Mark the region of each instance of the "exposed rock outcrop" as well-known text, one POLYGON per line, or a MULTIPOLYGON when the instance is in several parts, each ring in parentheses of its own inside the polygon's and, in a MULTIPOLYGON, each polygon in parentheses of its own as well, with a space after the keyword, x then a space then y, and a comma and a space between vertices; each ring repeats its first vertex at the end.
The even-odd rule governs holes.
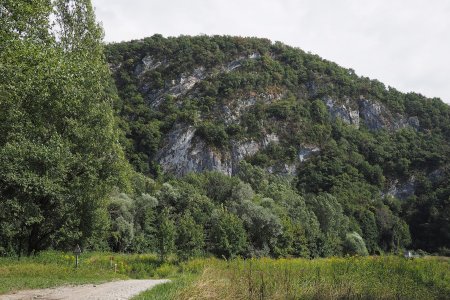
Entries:
POLYGON ((386 117, 386 111, 383 106, 379 103, 375 101, 371 101, 364 98, 360 98, 359 105, 360 109, 360 113, 367 127, 371 130, 377 130, 385 128, 391 128, 389 121, 386 117))
MULTIPOLYGON (((133 73, 139 77, 143 75, 142 74, 146 72, 151 71, 164 64, 162 62, 155 59, 152 56, 148 55, 142 59, 142 63, 137 65, 133 73)), ((163 65, 166 66, 166 64, 163 65)))
POLYGON ((171 173, 177 176, 182 176, 191 172, 199 172, 203 171, 214 170, 230 175, 232 174, 232 166, 230 157, 225 153, 218 152, 207 146, 205 142, 195 135, 195 129, 191 126, 184 126, 178 125, 166 136, 165 145, 156 155, 156 159, 160 164, 163 170, 171 173))
MULTIPOLYGON (((166 86, 162 89, 157 90, 153 90, 151 86, 144 80, 141 85, 141 91, 146 94, 146 98, 151 106, 155 108, 159 106, 166 96, 178 97, 187 93, 195 86, 195 84, 205 79, 209 76, 212 76, 214 72, 207 72, 205 67, 199 66, 190 73, 182 74, 176 79, 173 80, 169 83, 165 83, 166 86)), ((152 71, 161 66, 164 68, 169 64, 165 63, 154 58, 150 55, 148 55, 143 58, 141 63, 137 65, 134 71, 134 75, 138 78, 142 78, 143 74, 147 72, 152 71)), ((230 72, 242 66, 243 62, 248 59, 257 59, 262 56, 256 52, 244 57, 240 57, 219 69, 219 73, 230 72)))
POLYGON ((272 166, 270 166, 267 170, 269 173, 282 175, 293 176, 297 174, 297 167, 295 163, 290 164, 286 163, 279 163, 272 166))
POLYGON ((255 52, 245 57, 246 56, 242 56, 222 67, 222 70, 226 72, 230 72, 242 66, 242 63, 247 59, 258 59, 261 57, 260 53, 255 52))
POLYGON ((329 97, 324 98, 324 101, 330 114, 333 119, 339 118, 346 123, 353 125, 357 128, 359 128, 362 122, 370 130, 374 131, 384 129, 391 131, 397 130, 402 128, 409 127, 418 130, 420 126, 419 120, 416 116, 408 117, 410 118, 397 114, 393 115, 383 104, 378 101, 367 99, 361 96, 357 102, 358 108, 353 108, 351 104, 356 102, 348 99, 339 102, 329 97))
POLYGON ((414 195, 416 188, 416 181, 414 177, 412 177, 407 181, 402 183, 397 180, 394 181, 390 186, 386 193, 386 195, 394 196, 395 197, 402 200, 406 199, 411 196, 414 195))
POLYGON ((339 105, 332 99, 328 97, 328 98, 325 99, 325 103, 329 112, 333 118, 334 119, 338 118, 342 119, 345 123, 353 125, 357 128, 359 128, 360 120, 359 111, 351 108, 348 100, 343 104, 339 105))
POLYGON ((271 143, 277 143, 279 139, 275 134, 268 134, 260 141, 249 140, 247 141, 236 141, 232 142, 232 150, 223 149, 219 150, 206 144, 200 137, 196 136, 194 127, 180 124, 178 124, 166 135, 164 143, 165 146, 157 152, 156 159, 165 172, 169 172, 177 176, 182 176, 190 172, 217 171, 228 175, 232 175, 238 171, 239 162, 247 157, 255 154, 266 147, 271 143))
POLYGON ((370 130, 375 130, 384 129, 392 131, 408 127, 418 130, 420 126, 418 117, 414 116, 408 118, 399 114, 394 115, 381 103, 377 101, 365 99, 366 98, 361 97, 359 102, 360 106, 360 114, 366 125, 370 130))
POLYGON ((158 107, 162 102, 166 96, 178 97, 185 94, 193 88, 195 84, 205 79, 207 75, 204 67, 199 67, 194 69, 192 73, 188 74, 182 74, 178 79, 174 80, 164 88, 160 90, 156 91, 151 91, 149 86, 145 85, 144 84, 142 88, 144 92, 147 92, 147 97, 146 97, 149 102, 150 106, 154 107, 158 107))
POLYGON ((316 153, 320 152, 320 148, 319 148, 315 146, 305 146, 301 148, 300 147, 298 154, 298 158, 301 163, 311 157, 314 153, 316 153))
POLYGON ((239 125, 241 115, 249 108, 256 104, 259 100, 266 103, 270 103, 280 99, 284 96, 282 93, 273 94, 265 93, 260 93, 262 94, 253 95, 243 98, 234 100, 227 104, 222 106, 221 109, 225 124, 229 125, 234 123, 239 125))

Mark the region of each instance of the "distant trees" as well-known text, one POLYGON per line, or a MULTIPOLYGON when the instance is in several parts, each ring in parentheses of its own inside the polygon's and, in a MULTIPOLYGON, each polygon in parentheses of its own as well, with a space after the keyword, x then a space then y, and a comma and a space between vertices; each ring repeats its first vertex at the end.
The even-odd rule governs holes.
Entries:
POLYGON ((343 249, 344 253, 352 255, 366 256, 368 253, 365 243, 363 239, 358 233, 354 232, 350 233, 347 233, 343 244, 343 249))
POLYGON ((186 260, 193 257, 199 256, 203 253, 205 244, 204 230, 202 225, 196 223, 194 219, 188 210, 184 215, 181 216, 178 222, 176 238, 175 242, 177 250, 178 257, 182 260, 186 260))
POLYGON ((169 212, 169 208, 164 208, 160 213, 157 220, 156 243, 156 250, 159 255, 161 261, 165 261, 168 255, 174 251, 175 247, 175 241, 176 231, 174 221, 170 217, 169 212))
MULTIPOLYGON (((229 151, 235 141, 260 140, 269 133, 275 133, 281 141, 245 159, 252 166, 263 167, 256 172, 245 165, 239 179, 248 182, 256 194, 264 194, 267 184, 267 175, 264 169, 292 165, 297 159, 299 149, 307 145, 317 146, 320 150, 297 166, 297 174, 294 184, 301 195, 327 193, 336 198, 349 222, 349 230, 357 232, 363 238, 370 253, 395 250, 392 240, 392 227, 388 226, 387 235, 382 223, 377 220, 377 212, 385 203, 382 195, 397 179, 400 183, 412 178, 426 177, 439 169, 446 169, 449 162, 450 108, 438 99, 428 99, 416 93, 403 94, 375 80, 357 76, 354 70, 343 68, 318 56, 281 44, 253 38, 246 39, 226 36, 165 38, 158 34, 143 40, 107 45, 108 60, 114 65, 114 76, 122 102, 117 107, 127 139, 126 144, 127 156, 137 171, 157 176, 161 174, 153 159, 163 137, 175 123, 195 126, 197 135, 209 145, 223 151, 229 151), (356 107, 360 96, 382 103, 390 115, 387 119, 416 117, 420 126, 395 130, 368 131, 363 121, 358 129, 330 116, 324 100, 330 98, 336 102, 356 107), (167 97, 159 107, 149 107, 146 103, 155 91, 168 86, 182 74, 187 75, 200 66, 210 75, 194 86, 186 96, 167 97), (136 72, 146 55, 165 63, 154 69, 137 76, 136 72), (224 109, 239 110, 236 121, 231 123, 223 117, 224 109), (231 71, 222 71, 233 66, 231 71)), ((407 200, 405 205, 391 214, 397 218, 408 221, 413 246, 435 251, 446 247, 448 240, 440 228, 446 228, 446 210, 442 208, 449 196, 447 185, 443 180, 421 181, 420 187, 416 191, 416 198, 407 200)), ((208 191, 204 196, 225 204, 230 201, 232 181, 216 176, 207 183, 208 191)), ((328 238, 301 222, 311 255, 315 257, 328 238)), ((285 222, 283 233, 278 236, 290 244, 289 222, 285 222)), ((407 240, 405 227, 396 225, 395 229, 407 240)), ((346 233, 342 233, 338 242, 342 244, 346 233)))
POLYGON ((248 246, 247 239, 247 235, 242 222, 237 216, 224 210, 217 210, 212 217, 210 238, 211 246, 210 250, 219 257, 232 258, 238 255, 245 254, 248 246))
POLYGON ((134 217, 132 213, 134 204, 132 199, 128 197, 128 195, 122 193, 111 197, 107 207, 111 221, 108 240, 110 248, 114 251, 119 252, 123 252, 129 249, 130 245, 134 238, 135 233, 135 229, 133 217, 134 217))

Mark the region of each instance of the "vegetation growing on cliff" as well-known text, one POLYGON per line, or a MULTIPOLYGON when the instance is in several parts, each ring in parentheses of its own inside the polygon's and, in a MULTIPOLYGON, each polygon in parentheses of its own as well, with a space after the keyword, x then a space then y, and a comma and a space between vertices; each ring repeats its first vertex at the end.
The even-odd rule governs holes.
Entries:
POLYGON ((400 251, 406 247, 447 254, 450 243, 450 168, 450 108, 438 99, 429 99, 413 93, 403 94, 375 80, 358 77, 354 72, 298 49, 264 39, 218 36, 165 38, 158 35, 138 41, 102 46, 100 28, 95 22, 90 1, 5 1, 0 4, 0 37, 2 41, 0 56, 0 210, 0 255, 30 254, 46 249, 69 249, 78 243, 85 248, 129 252, 157 252, 161 261, 176 253, 181 260, 208 254, 228 258, 239 256, 314 257, 353 254, 364 255, 400 251), (226 158, 239 143, 264 141, 265 146, 233 163, 233 177, 216 172, 193 173, 178 178, 166 171, 158 159, 169 135, 177 127, 192 127, 198 142, 206 145, 199 150, 226 158), (356 124, 345 115, 356 111, 362 120, 356 124), (317 148, 301 159, 301 150, 317 148), (406 189, 405 196, 391 189, 406 189), (58 26, 51 22, 52 11, 58 26), (343 111, 332 111, 330 104, 343 111), (279 168, 292 170, 278 173, 279 168), (105 58, 112 72, 111 79, 105 58))
MULTIPOLYGON (((249 183, 257 194, 265 194, 260 181, 268 171, 286 170, 286 166, 296 171, 292 182, 295 192, 305 199, 307 209, 312 209, 314 202, 307 199, 320 198, 329 206, 338 205, 348 220, 348 233, 355 232, 362 236, 370 253, 395 249, 394 244, 432 251, 447 251, 450 242, 447 204, 450 196, 448 180, 450 149, 450 108, 438 99, 429 99, 414 93, 404 94, 375 80, 357 76, 353 70, 344 68, 298 49, 263 39, 216 36, 166 38, 156 35, 142 40, 108 45, 106 49, 121 100, 116 106, 126 135, 126 153, 135 169, 151 176, 159 176, 161 169, 157 157, 174 125, 193 126, 197 135, 218 153, 231 153, 236 145, 250 141, 258 141, 270 134, 276 135, 279 141, 270 143, 255 154, 246 157, 247 162, 255 166, 260 178, 254 179, 246 175, 240 177, 249 183), (330 98, 336 108, 358 113, 359 126, 352 124, 341 115, 334 113, 327 105, 330 98), (320 150, 299 163, 300 150, 312 146, 320 150), (361 99, 374 105, 368 116, 363 111, 361 99), (401 125, 399 119, 412 118, 418 122, 401 125), (374 120, 365 120, 371 113, 375 115, 374 120)), ((340 251, 322 249, 326 243, 319 246, 321 255, 329 255, 340 251)), ((259 203, 253 196, 246 199, 259 203)), ((239 214, 241 207, 230 212, 239 214)), ((317 218, 323 212, 313 211, 317 218)), ((275 200, 275 206, 281 205, 275 200)))

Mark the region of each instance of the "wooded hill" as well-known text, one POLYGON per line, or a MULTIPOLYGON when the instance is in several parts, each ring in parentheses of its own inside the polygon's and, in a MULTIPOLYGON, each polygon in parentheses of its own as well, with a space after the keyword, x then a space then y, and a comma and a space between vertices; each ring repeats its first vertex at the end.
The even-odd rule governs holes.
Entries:
POLYGON ((357 76, 355 72, 298 49, 264 39, 218 36, 165 38, 159 35, 141 40, 102 46, 101 28, 96 24, 90 1, 3 1, 0 6, 0 107, 0 255, 30 254, 45 249, 70 249, 77 243, 88 249, 134 252, 158 252, 163 259, 173 252, 181 259, 210 253, 220 257, 247 256, 295 256, 308 257, 400 251, 406 247, 447 254, 450 247, 450 107, 438 99, 429 99, 414 93, 404 94, 375 80, 357 76), (52 9, 57 25, 51 21, 52 9))
MULTIPOLYGON (((281 175, 282 180, 291 182, 292 192, 303 198, 318 220, 323 235, 332 236, 331 230, 342 231, 329 243, 339 248, 347 232, 354 232, 362 236, 371 253, 380 249, 387 251, 405 246, 431 251, 450 246, 449 205, 450 188, 449 183, 450 107, 437 98, 429 99, 415 93, 404 94, 375 80, 357 76, 352 69, 346 69, 300 49, 264 39, 221 36, 208 36, 168 38, 156 35, 142 40, 108 45, 106 51, 121 101, 116 105, 126 137, 125 143, 127 156, 137 171, 154 176, 164 172, 180 177, 190 172, 215 171, 229 175, 235 175, 250 186, 256 195, 246 196, 237 202, 249 200, 252 205, 269 206, 272 214, 285 204, 267 191, 274 177, 281 175), (329 214, 341 214, 344 220, 337 221, 329 214), (268 205, 261 199, 270 199, 268 205)), ((287 219, 304 228, 305 220, 298 221, 291 214, 287 219)), ((238 208, 233 211, 244 220, 243 212, 238 208)), ((295 213, 289 208, 285 212, 295 213)))

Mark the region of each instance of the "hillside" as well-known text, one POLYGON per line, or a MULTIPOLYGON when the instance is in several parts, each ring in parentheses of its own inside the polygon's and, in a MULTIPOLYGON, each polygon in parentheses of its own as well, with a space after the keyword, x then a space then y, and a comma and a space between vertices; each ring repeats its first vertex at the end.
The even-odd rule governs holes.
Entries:
POLYGON ((192 172, 215 171, 228 175, 240 175, 241 179, 250 183, 256 192, 261 193, 261 183, 242 175, 241 167, 254 168, 264 176, 281 175, 292 182, 301 195, 317 197, 333 197, 349 219, 349 228, 362 235, 368 241, 372 228, 378 236, 373 243, 392 243, 382 247, 387 250, 394 244, 408 244, 408 225, 412 236, 412 247, 431 251, 448 248, 450 244, 450 182, 450 107, 437 98, 430 99, 414 93, 404 94, 375 80, 357 76, 352 69, 346 69, 302 50, 264 39, 221 36, 208 36, 168 38, 155 35, 143 40, 107 45, 106 50, 107 58, 115 80, 120 100, 115 104, 125 136, 123 141, 128 159, 137 171, 155 177, 165 174, 181 177, 192 172), (396 215, 403 222, 395 222, 396 215))
POLYGON ((77 243, 82 249, 137 253, 158 253, 160 264, 172 258, 181 261, 200 256, 232 257, 319 257, 392 253, 411 248, 448 255, 450 247, 450 108, 438 99, 428 99, 416 94, 403 94, 376 81, 359 77, 354 72, 300 50, 264 39, 217 36, 165 38, 158 35, 143 40, 107 45, 102 43, 102 29, 96 22, 93 8, 89 0, 57 1, 9 1, 0 4, 0 40, 4 41, 0 57, 0 256, 32 255, 47 249, 72 251, 77 243))
MULTIPOLYGON (((235 299, 244 295, 247 299, 335 298, 441 299, 449 294, 450 218, 450 107, 437 98, 430 99, 414 93, 406 94, 299 49, 264 39, 223 36, 206 36, 167 38, 157 35, 141 40, 104 45, 102 27, 97 23, 91 0, 1 0, 0 4, 0 294, 16 296, 21 289, 50 288, 63 284, 90 284, 65 296, 83 298, 83 293, 98 291, 92 284, 115 279, 159 277, 171 280, 132 299, 235 299), (405 250, 415 260, 401 257, 405 250)), ((26 294, 41 294, 48 291, 36 290, 26 294)))

